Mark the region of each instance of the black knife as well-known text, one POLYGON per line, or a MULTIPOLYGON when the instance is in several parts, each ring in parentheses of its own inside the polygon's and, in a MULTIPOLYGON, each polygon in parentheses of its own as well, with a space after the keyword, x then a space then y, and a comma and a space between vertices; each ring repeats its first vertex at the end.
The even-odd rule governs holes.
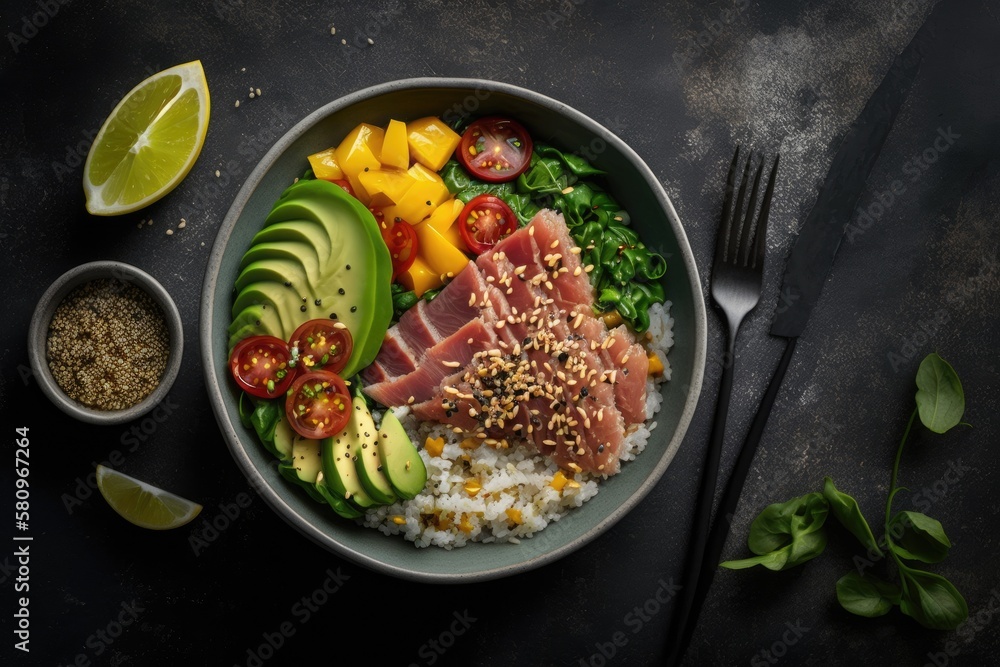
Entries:
POLYGON ((800 228, 789 255, 770 334, 787 339, 785 349, 745 439, 715 515, 696 582, 684 582, 685 586, 694 586, 694 595, 684 596, 689 606, 676 611, 680 616, 673 626, 677 633, 671 638, 666 665, 679 665, 690 642, 704 601, 710 587, 729 533, 730 523, 768 418, 799 337, 805 330, 810 314, 817 303, 823 286, 869 176, 896 117, 913 84, 929 42, 933 38, 935 18, 948 3, 940 0, 905 49, 894 61, 886 75, 842 140, 812 209, 800 228))

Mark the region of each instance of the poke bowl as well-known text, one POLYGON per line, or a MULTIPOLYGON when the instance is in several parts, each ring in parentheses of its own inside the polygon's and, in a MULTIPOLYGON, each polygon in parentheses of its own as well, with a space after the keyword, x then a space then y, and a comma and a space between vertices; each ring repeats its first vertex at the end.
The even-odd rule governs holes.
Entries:
MULTIPOLYGON (((394 577, 433 583, 460 583, 506 577, 554 562, 600 536, 640 502, 657 484, 682 443, 699 397, 706 355, 706 315, 698 271, 681 222, 655 175, 635 152, 602 125, 559 101, 513 85, 477 79, 423 78, 387 82, 340 98, 309 114, 278 140, 247 178, 219 229, 203 285, 200 336, 207 391, 225 442, 241 471, 277 514, 315 543, 359 565, 394 577), (279 303, 258 281, 273 280, 276 291, 315 281, 315 265, 291 252, 290 275, 275 275, 275 251, 299 246, 287 240, 304 217, 323 228, 320 254, 340 252, 338 275, 356 301, 300 290, 293 303, 279 303), (342 389, 312 383, 341 348, 329 345, 322 357, 300 353, 307 335, 299 331, 318 317, 354 335, 336 371, 349 380, 342 389), (498 384, 482 385, 472 368, 488 379, 520 377, 516 364, 539 372, 526 375, 533 401, 484 418, 498 384), (463 157, 488 157, 472 126, 499 132, 496 118, 522 132, 487 149, 519 148, 503 169, 518 169, 519 199, 512 178, 492 178, 501 165, 463 157), (486 239, 470 207, 486 204, 500 181, 510 183, 502 198, 516 208, 515 223, 486 239), (303 403, 336 390, 343 394, 332 403, 351 417, 326 432, 305 423, 303 403), (427 329, 443 329, 442 314, 467 307, 479 314, 421 347, 408 336, 405 324, 424 316, 427 329), (239 370, 252 368, 260 354, 237 355, 241 341, 262 341, 268 333, 283 353, 262 352, 283 370, 249 380, 239 370), (624 239, 605 255, 579 232, 592 210, 624 239), (543 313, 573 278, 599 286, 578 305, 543 313), (625 284, 599 287, 604 261, 630 261, 625 284), (416 219, 422 246, 393 247, 403 217, 416 219), (527 190, 543 157, 559 177, 539 196, 527 190), (625 395, 627 368, 607 369, 617 330, 626 341, 615 360, 631 367, 637 394, 625 395), (547 262, 535 276, 513 257, 515 240, 547 262), (361 228, 348 249, 324 221, 326 215, 361 228), (514 299, 521 289, 536 289, 532 334, 522 340, 531 307, 514 299), (539 435, 546 426, 576 440, 565 450, 539 435), (543 353, 580 371, 591 387, 543 361, 543 353), (393 370, 395 345, 411 350, 406 370, 393 370), (384 440, 392 441, 412 447, 391 458, 384 440), (575 189, 587 204, 574 213, 567 207, 575 189), (447 206, 445 225, 427 232, 437 214, 447 206), (362 449, 369 447, 375 463, 365 472, 362 449), (595 341, 576 333, 590 326, 600 333, 595 341), (392 193, 404 177, 411 197, 392 193), (419 191, 407 174, 433 183, 419 191), (390 145, 399 139, 405 157, 394 157, 390 145), (448 341, 466 349, 461 362, 450 347, 448 341), (453 271, 437 264, 454 255, 453 271), (374 150, 362 142, 377 134, 374 150), (441 243, 447 237, 464 255, 441 243), (621 296, 641 282, 633 297, 621 296)), ((339 333, 330 327, 319 340, 339 333)))

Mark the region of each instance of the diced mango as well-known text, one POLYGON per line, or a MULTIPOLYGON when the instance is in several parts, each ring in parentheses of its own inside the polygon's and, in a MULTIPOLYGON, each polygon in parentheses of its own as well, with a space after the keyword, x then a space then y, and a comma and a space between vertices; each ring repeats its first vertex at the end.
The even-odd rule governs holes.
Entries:
POLYGON ((462 138, 439 118, 431 116, 412 121, 407 124, 407 138, 410 157, 418 163, 423 165, 436 172, 441 169, 454 152, 462 138))
POLYGON ((369 169, 358 174, 358 179, 366 191, 370 199, 370 205, 382 208, 398 203, 417 180, 405 170, 391 169, 369 169))
POLYGON ((651 352, 648 356, 649 363, 648 364, 648 375, 653 376, 661 376, 665 370, 662 362, 658 355, 654 352, 651 352))
POLYGON ((384 135, 382 128, 366 123, 361 123, 350 132, 338 146, 335 153, 336 160, 352 187, 357 198, 367 205, 370 201, 370 197, 358 177, 366 168, 370 170, 382 168, 378 157, 381 152, 384 135))
POLYGON ((460 250, 464 252, 468 250, 459 230, 459 226, 454 224, 465 205, 462 201, 456 198, 452 198, 439 205, 428 218, 425 223, 437 230, 447 241, 460 250))
POLYGON ((504 511, 510 521, 516 525, 520 525, 523 523, 523 519, 521 510, 514 508, 509 508, 504 511))
POLYGON ((418 255, 409 269, 401 273, 398 277, 399 282, 408 290, 413 290, 418 298, 421 296, 429 289, 433 289, 439 287, 443 284, 439 274, 429 267, 418 255))
POLYGON ((444 184, 442 177, 436 172, 419 163, 415 163, 407 170, 411 175, 418 180, 422 180, 434 183, 444 184))
POLYGON ((407 138, 407 127, 404 122, 391 119, 385 131, 380 157, 380 160, 383 166, 406 170, 409 166, 409 150, 407 138))
MULTIPOLYGON (((440 179, 436 181, 422 178, 417 178, 416 182, 411 186, 397 204, 393 206, 382 208, 387 220, 395 220, 397 217, 414 225, 418 224, 431 214, 437 207, 451 196, 447 188, 440 179)), ((415 170, 411 169, 408 173, 413 174, 415 170)))
POLYGON ((466 513, 462 513, 460 521, 458 526, 460 530, 467 534, 471 533, 474 528, 466 513))
POLYGON ((558 491, 562 490, 566 484, 568 480, 562 470, 556 472, 549 484, 551 487, 558 491))
POLYGON ((326 180, 338 180, 344 178, 343 172, 335 156, 336 147, 332 147, 309 156, 308 159, 312 170, 316 178, 326 180))
POLYGON ((418 253, 431 269, 450 278, 457 275, 468 266, 470 260, 468 256, 448 241, 435 229, 429 226, 426 221, 414 227, 418 237, 418 253))
POLYGON ((439 457, 442 455, 444 447, 444 439, 441 437, 435 438, 427 437, 424 446, 426 451, 433 457, 439 457))

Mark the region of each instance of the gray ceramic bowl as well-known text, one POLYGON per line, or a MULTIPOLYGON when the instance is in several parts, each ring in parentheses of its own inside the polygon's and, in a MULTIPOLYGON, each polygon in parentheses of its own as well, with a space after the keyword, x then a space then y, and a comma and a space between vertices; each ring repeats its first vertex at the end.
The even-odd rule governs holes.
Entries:
POLYGON ((134 266, 116 261, 96 261, 75 267, 61 276, 47 289, 38 302, 29 327, 28 348, 32 370, 43 392, 62 411, 81 421, 96 424, 118 424, 133 420, 149 412, 165 398, 180 369, 183 351, 183 335, 181 318, 175 303, 163 286, 150 275, 134 266), (126 409, 110 411, 97 410, 80 404, 66 395, 54 379, 47 363, 46 344, 49 325, 58 306, 72 290, 83 284, 99 278, 111 278, 134 284, 141 288, 160 306, 167 324, 170 343, 170 355, 158 385, 145 399, 126 409))
POLYGON ((427 582, 451 583, 493 579, 533 569, 567 555, 603 533, 633 508, 655 486, 677 451, 694 412, 702 382, 706 348, 706 313, 697 270, 685 233, 672 204, 654 174, 634 151, 600 124, 560 102, 525 89, 484 80, 425 78, 388 82, 339 98, 305 117, 274 145, 244 183, 221 227, 210 258, 203 289, 200 333, 207 388, 223 436, 242 472, 279 515, 318 544, 358 564, 396 577, 427 582), (239 420, 238 391, 228 375, 226 334, 239 262, 251 239, 283 190, 309 166, 305 156, 333 145, 361 121, 384 125, 392 118, 407 119, 436 114, 448 120, 456 115, 508 114, 522 121, 535 139, 569 151, 590 152, 596 165, 607 171, 610 190, 630 213, 643 240, 668 258, 668 272, 664 279, 674 318, 675 345, 671 352, 672 380, 663 385, 664 402, 646 451, 606 482, 595 497, 522 544, 473 544, 448 551, 438 547, 418 548, 401 537, 390 537, 340 518, 279 476, 274 459, 239 420))

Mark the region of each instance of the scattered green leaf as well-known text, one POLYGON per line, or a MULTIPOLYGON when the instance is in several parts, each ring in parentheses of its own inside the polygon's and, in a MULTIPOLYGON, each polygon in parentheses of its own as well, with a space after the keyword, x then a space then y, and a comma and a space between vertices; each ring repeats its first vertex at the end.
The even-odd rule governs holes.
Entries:
POLYGON ((856 572, 851 572, 839 579, 836 585, 837 600, 844 609, 854 614, 865 617, 877 617, 887 614, 893 606, 899 604, 901 592, 897 585, 883 580, 873 575, 863 576, 856 572))
POLYGON ((904 566, 900 571, 902 579, 902 594, 900 602, 901 612, 910 616, 926 628, 941 630, 952 630, 956 628, 968 618, 968 607, 966 601, 951 582, 937 574, 904 566))
POLYGON ((921 513, 909 511, 902 511, 895 515, 888 526, 893 537, 892 549, 901 558, 929 563, 937 563, 943 561, 952 545, 939 521, 921 513))
POLYGON ((830 477, 825 477, 823 495, 829 504, 830 510, 837 520, 860 541, 863 546, 871 553, 875 554, 881 551, 869 525, 860 510, 857 501, 849 495, 838 490, 830 477))
POLYGON ((929 429, 937 433, 944 433, 960 423, 965 409, 964 392, 960 381, 952 366, 936 353, 932 353, 923 360, 919 367, 916 379, 917 386, 916 401, 922 423, 929 429))

